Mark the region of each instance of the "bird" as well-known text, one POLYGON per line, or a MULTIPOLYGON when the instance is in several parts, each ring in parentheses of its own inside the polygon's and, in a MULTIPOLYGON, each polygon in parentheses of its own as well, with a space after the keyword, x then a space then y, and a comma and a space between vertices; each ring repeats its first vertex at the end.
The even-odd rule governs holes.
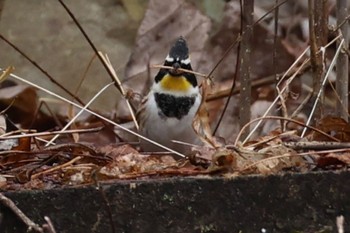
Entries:
MULTIPOLYGON (((189 146, 179 144, 172 141, 173 140, 194 144, 198 143, 198 138, 192 126, 193 121, 201 102, 202 97, 198 85, 196 75, 192 73, 183 70, 193 71, 192 69, 188 46, 184 37, 180 36, 172 46, 164 61, 164 65, 172 68, 160 68, 155 78, 148 94, 142 101, 136 115, 139 123, 139 134, 180 153, 188 153, 190 148, 189 146)), ((152 152, 164 151, 165 150, 145 140, 140 139, 140 146, 143 151, 152 152)))

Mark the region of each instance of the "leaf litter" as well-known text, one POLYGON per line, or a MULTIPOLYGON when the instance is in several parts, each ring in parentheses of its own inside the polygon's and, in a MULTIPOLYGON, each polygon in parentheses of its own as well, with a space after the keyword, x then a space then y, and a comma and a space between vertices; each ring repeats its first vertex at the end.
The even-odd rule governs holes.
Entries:
MULTIPOLYGON (((189 145, 193 152, 186 158, 180 158, 169 153, 141 153, 138 147, 137 140, 127 137, 120 131, 115 131, 114 125, 94 115, 87 113, 84 118, 76 118, 72 127, 55 141, 55 145, 45 146, 55 135, 54 131, 58 131, 72 119, 71 115, 43 108, 35 88, 7 80, 1 82, 0 101, 2 109, 0 127, 3 131, 0 136, 0 188, 8 190, 31 189, 46 189, 64 186, 86 185, 123 179, 147 179, 155 177, 210 175, 219 175, 230 177, 246 174, 257 174, 266 175, 287 172, 306 172, 323 169, 347 169, 350 163, 349 156, 350 125, 342 119, 330 116, 321 119, 316 127, 319 131, 309 129, 307 137, 302 138, 299 136, 305 125, 305 113, 295 114, 294 121, 288 121, 288 117, 297 109, 308 92, 303 88, 302 78, 286 84, 289 91, 280 96, 286 112, 286 127, 282 132, 278 127, 278 120, 264 117, 267 108, 273 101, 274 90, 272 77, 276 73, 284 73, 307 47, 305 35, 300 35, 295 28, 304 26, 302 16, 293 18, 293 24, 289 25, 290 14, 284 10, 278 27, 289 35, 279 35, 276 46, 271 43, 274 34, 271 25, 271 18, 267 18, 254 26, 254 33, 262 36, 254 37, 252 56, 262 58, 253 60, 251 74, 253 81, 268 80, 253 90, 253 108, 254 118, 262 117, 263 123, 262 128, 247 142, 234 141, 240 134, 237 119, 239 104, 234 97, 216 136, 212 135, 211 127, 216 124, 227 94, 227 87, 231 86, 236 56, 235 49, 223 60, 213 74, 214 85, 207 85, 208 79, 203 79, 202 87, 205 97, 193 125, 204 144, 203 146, 189 145), (273 49, 278 50, 277 70, 273 71, 272 54, 273 49), (50 134, 34 135, 38 132, 46 132, 50 134)), ((188 40, 195 71, 207 75, 222 57, 229 46, 240 31, 239 3, 231 1, 225 4, 223 20, 214 25, 212 21, 192 4, 185 0, 168 2, 156 0, 151 0, 139 29, 134 49, 127 65, 125 79, 121 85, 127 89, 124 94, 130 96, 143 95, 156 71, 149 66, 162 63, 166 52, 175 35, 185 36, 188 40)), ((117 116, 107 116, 120 124, 128 124, 125 119, 133 119, 130 115, 130 107, 125 108, 125 99, 118 106, 117 116)), ((262 15, 268 11, 269 7, 257 4, 255 11, 262 15)), ((275 115, 281 106, 275 106, 267 116, 275 115)), ((248 128, 253 129, 254 125, 252 121, 248 128)), ((303 77, 305 70, 297 77, 303 77)), ((305 54, 301 60, 308 59, 305 54)))

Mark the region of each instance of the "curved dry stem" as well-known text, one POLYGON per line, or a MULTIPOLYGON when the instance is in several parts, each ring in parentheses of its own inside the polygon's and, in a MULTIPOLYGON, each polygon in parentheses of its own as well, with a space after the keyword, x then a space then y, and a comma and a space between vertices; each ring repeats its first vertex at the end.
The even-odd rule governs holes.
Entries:
MULTIPOLYGON (((192 71, 194 70, 189 70, 181 68, 178 68, 178 70, 184 72, 189 73, 200 76, 200 77, 212 79, 212 77, 206 75, 198 72, 192 71)), ((158 65, 151 65, 150 68, 159 68, 171 70, 174 69, 174 68, 170 66, 158 65)))
MULTIPOLYGON (((320 130, 315 127, 311 126, 307 126, 307 125, 301 122, 296 120, 278 116, 263 116, 265 117, 260 117, 252 120, 243 127, 240 131, 235 141, 234 145, 237 146, 239 140, 244 130, 245 130, 253 123, 257 121, 267 120, 283 120, 287 121, 292 122, 298 125, 303 126, 309 129, 319 133, 327 137, 332 140, 339 142, 340 140, 320 130)), ((244 141, 243 144, 245 143, 244 141)))

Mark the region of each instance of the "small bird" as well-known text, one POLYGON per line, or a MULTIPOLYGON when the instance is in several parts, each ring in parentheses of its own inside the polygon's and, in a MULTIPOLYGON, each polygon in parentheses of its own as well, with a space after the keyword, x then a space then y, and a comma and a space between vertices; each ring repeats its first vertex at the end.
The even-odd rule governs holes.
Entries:
MULTIPOLYGON (((197 82, 196 76, 192 73, 185 72, 179 68, 192 71, 187 43, 183 37, 179 37, 173 45, 165 59, 164 66, 168 66, 172 67, 171 69, 161 68, 155 77, 154 82, 148 95, 144 98, 138 111, 137 116, 140 127, 140 134, 163 145, 181 153, 187 153, 190 147, 171 142, 174 140, 190 143, 196 143, 197 137, 192 126, 192 122, 201 102, 201 96, 197 82)), ((141 140, 141 148, 145 151, 163 151, 165 150, 144 140, 141 140)))

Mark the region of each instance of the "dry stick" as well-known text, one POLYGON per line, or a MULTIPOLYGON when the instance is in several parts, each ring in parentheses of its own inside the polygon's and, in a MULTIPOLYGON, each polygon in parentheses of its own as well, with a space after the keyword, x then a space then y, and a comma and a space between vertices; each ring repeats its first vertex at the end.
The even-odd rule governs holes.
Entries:
MULTIPOLYGON (((342 46, 344 42, 344 39, 342 39, 338 47, 330 65, 324 78, 322 82, 321 87, 318 93, 317 94, 316 99, 314 103, 313 107, 311 111, 308 119, 306 123, 306 126, 308 126, 311 122, 313 115, 316 110, 316 107, 321 96, 322 91, 326 81, 327 81, 328 77, 332 70, 336 62, 336 60, 338 56, 342 46)), ((307 128, 305 127, 302 132, 301 137, 305 137, 304 136, 306 132, 307 128)))
MULTIPOLYGON (((239 67, 239 63, 241 50, 241 45, 240 41, 242 40, 239 40, 237 50, 237 55, 235 68, 236 72, 235 72, 232 84, 230 89, 229 92, 228 98, 226 102, 225 103, 223 110, 220 115, 218 122, 215 127, 213 133, 214 137, 221 123, 226 111, 236 85, 236 81, 239 74, 239 72, 237 72, 239 67)), ((239 38, 241 38, 240 34, 238 37, 239 38)))
MULTIPOLYGON (((235 82, 237 78, 237 67, 239 63, 238 62, 240 61, 237 61, 236 66, 236 70, 232 86, 231 87, 229 94, 228 99, 225 104, 225 106, 222 112, 221 113, 219 120, 213 132, 213 134, 214 136, 217 130, 220 125, 225 113, 227 108, 235 86, 235 82)), ((242 38, 242 37, 245 33, 245 31, 243 31, 241 35, 239 35, 236 39, 228 48, 223 55, 215 65, 211 71, 208 75, 208 77, 211 77, 213 73, 217 68, 219 65, 223 60, 229 53, 234 47, 236 44, 241 42, 242 38)), ((277 7, 278 7, 287 2, 289 0, 286 0, 275 6, 268 11, 261 17, 255 22, 252 24, 251 29, 252 30, 256 24, 257 24, 261 21, 277 7)))
POLYGON ((1 34, 0 35, 0 39, 2 39, 4 41, 19 53, 32 64, 44 74, 50 81, 56 85, 73 98, 81 104, 84 105, 83 101, 78 97, 76 96, 67 89, 53 78, 50 74, 39 65, 26 54, 16 46, 8 40, 1 34))
MULTIPOLYGON (((70 125, 74 123, 77 118, 94 102, 96 98, 102 94, 105 90, 113 84, 115 83, 113 82, 111 82, 103 87, 87 104, 70 120, 70 121, 59 131, 63 133, 70 125)), ((58 134, 52 138, 45 146, 48 146, 54 142, 61 134, 58 134)))
MULTIPOLYGON (((58 0, 69 15, 72 19, 91 47, 95 53, 98 57, 100 61, 106 70, 113 82, 114 82, 113 75, 111 71, 108 67, 106 63, 104 61, 102 57, 99 53, 97 49, 91 40, 74 15, 67 6, 62 0, 58 0)), ((120 86, 119 87, 117 83, 114 83, 116 88, 122 93, 120 86)))
POLYGON ((348 20, 349 22, 350 18, 350 15, 346 15, 348 16, 340 23, 339 23, 335 29, 332 30, 335 31, 335 32, 339 30, 343 25, 347 23, 348 20))
POLYGON ((127 94, 127 93, 123 87, 121 82, 116 73, 111 63, 107 54, 104 57, 103 55, 100 51, 99 53, 102 57, 110 70, 113 76, 114 82, 116 82, 120 88, 122 96, 123 96, 126 102, 128 108, 130 112, 134 123, 137 130, 139 130, 139 126, 135 115, 134 112, 134 110, 128 98, 126 98, 127 94))
MULTIPOLYGON (((286 90, 288 86, 294 79, 301 69, 306 65, 308 60, 306 59, 293 75, 287 80, 287 84, 282 88, 281 93, 282 93, 286 90)), ((308 50, 308 48, 304 50, 304 51, 290 67, 283 76, 280 81, 281 82, 284 78, 292 69, 302 58, 307 52, 308 50)), ((251 131, 248 136, 244 139, 243 144, 249 140, 249 139, 261 124, 262 122, 262 120, 261 119, 251 131)), ((277 102, 280 97, 281 96, 277 96, 271 104, 270 106, 265 112, 262 117, 263 117, 267 116, 273 107, 277 102)))
MULTIPOLYGON (((253 27, 254 1, 254 0, 241 0, 241 28, 242 39, 240 47, 241 52, 239 58, 239 74, 241 86, 240 96, 239 117, 239 126, 242 127, 247 123, 248 123, 251 117, 251 80, 250 76, 251 68, 251 51, 252 47, 253 27), (242 30, 245 30, 245 33, 243 34, 242 30), (242 1, 244 2, 242 6, 242 1)), ((247 136, 248 132, 243 132, 246 134, 243 136, 247 136)))
MULTIPOLYGON (((323 63, 323 54, 318 53, 319 49, 326 44, 326 29, 324 29, 325 25, 325 14, 324 16, 325 1, 313 0, 308 0, 308 8, 309 24, 310 46, 311 55, 310 60, 311 58, 311 64, 313 71, 313 95, 315 99, 321 91, 321 81, 324 74, 325 65, 323 63)), ((318 105, 316 109, 314 110, 315 112, 314 118, 312 120, 313 124, 318 119, 320 119, 322 115, 322 105, 318 105)), ((323 104, 323 95, 321 101, 323 104)))
MULTIPOLYGON (((101 127, 97 127, 99 128, 85 129, 77 129, 73 130, 57 131, 46 132, 30 133, 18 135, 14 135, 4 134, 0 136, 0 140, 15 139, 27 137, 37 137, 53 135, 59 134, 63 134, 82 133, 86 133, 97 132, 101 130, 103 128, 101 127)), ((23 130, 18 131, 22 133, 23 133, 23 130)), ((10 132, 11 134, 14 132, 10 132)))
MULTIPOLYGON (((115 86, 123 96, 125 99, 126 97, 125 92, 122 86, 120 81, 115 82, 115 76, 117 75, 114 75, 112 69, 110 69, 109 65, 106 63, 104 58, 101 53, 100 54, 96 47, 92 42, 89 37, 80 24, 74 15, 67 6, 62 0, 58 0, 70 16, 85 38, 91 47, 92 48, 109 75, 112 81, 114 82, 115 86)), ((136 127, 138 130, 138 124, 132 106, 128 100, 126 100, 129 109, 136 127)))
POLYGON ((8 77, 10 73, 14 71, 14 67, 13 66, 9 66, 9 67, 4 70, 6 71, 2 71, 4 72, 0 75, 0 83, 1 83, 8 77))
MULTIPOLYGON (((348 62, 349 57, 347 55, 344 51, 348 49, 349 39, 348 29, 349 25, 345 24, 339 28, 344 40, 343 51, 339 55, 337 60, 336 71, 336 84, 337 96, 339 96, 340 101, 337 102, 337 115, 347 121, 348 121, 348 112, 347 110, 349 102, 348 100, 349 94, 349 87, 348 89, 349 82, 348 78, 349 66, 349 60, 348 62)), ((348 13, 348 0, 337 0, 337 23, 338 27, 346 18, 348 13)), ((340 44, 337 45, 340 46, 340 44)))
POLYGON ((37 224, 35 223, 30 219, 16 206, 14 202, 1 193, 0 194, 0 202, 5 206, 12 210, 22 221, 22 222, 26 224, 28 228, 27 230, 30 231, 33 229, 34 230, 37 232, 43 233, 44 232, 42 228, 37 224))
MULTIPOLYGON (((297 59, 290 67, 285 73, 278 83, 278 85, 287 77, 289 78, 287 84, 283 89, 282 87, 281 93, 282 93, 286 90, 288 86, 296 76, 296 74, 300 72, 305 65, 308 64, 308 63, 310 59, 306 59, 293 75, 290 77, 287 75, 302 58, 309 50, 309 47, 307 47, 303 52, 297 59)), ((261 125, 262 121, 262 120, 258 122, 258 123, 253 129, 248 136, 243 142, 244 144, 251 137, 257 128, 261 125)), ((277 103, 279 96, 271 103, 270 107, 265 111, 265 112, 262 117, 267 116, 268 114, 271 110, 273 106, 277 103)), ((327 48, 340 38, 340 36, 338 36, 335 38, 327 44, 324 48, 327 48)))
MULTIPOLYGON (((240 36, 238 37, 237 37, 235 41, 232 43, 230 45, 226 50, 223 55, 219 60, 214 66, 210 73, 206 76, 208 77, 211 77, 214 72, 220 64, 226 57, 229 53, 234 47, 237 43, 241 41, 242 38, 240 36)), ((284 0, 279 4, 273 7, 269 10, 253 24, 253 27, 261 21, 268 15, 277 7, 279 7, 288 1, 289 0, 284 0)))
POLYGON ((349 149, 350 147, 350 143, 348 142, 321 142, 316 141, 312 142, 286 142, 282 144, 284 145, 295 150, 301 150, 299 149, 306 150, 323 150, 328 149, 326 150, 333 149, 349 149))
POLYGON ((50 233, 56 233, 56 232, 52 223, 49 217, 45 216, 44 217, 44 218, 47 223, 48 224, 43 224, 43 228, 50 233))
MULTIPOLYGON (((236 147, 241 136, 243 131, 247 128, 253 123, 257 121, 262 121, 267 119, 280 120, 282 119, 286 121, 292 122, 298 125, 306 127, 323 135, 334 141, 339 142, 340 140, 312 126, 308 126, 301 122, 296 120, 282 117, 276 116, 265 116, 261 117, 254 119, 248 123, 242 128, 238 134, 234 144, 236 147)), ((245 142, 242 143, 245 144, 245 142)))
MULTIPOLYGON (((275 96, 280 95, 278 87, 279 77, 277 74, 277 58, 278 54, 277 47, 278 29, 279 9, 280 8, 276 8, 274 11, 274 29, 273 48, 273 65, 275 80, 276 91, 275 96)), ((287 115, 286 107, 285 109, 284 107, 284 103, 285 103, 282 98, 281 100, 282 106, 283 107, 278 110, 280 116, 282 116, 286 117, 287 115)), ((283 132, 285 129, 283 120, 281 120, 280 123, 281 131, 283 132)), ((275 5, 277 5, 279 1, 280 0, 275 0, 275 5)))
MULTIPOLYGON (((232 86, 228 88, 223 90, 217 91, 214 93, 212 93, 208 94, 208 96, 206 100, 206 102, 209 102, 224 98, 229 96, 232 95, 238 94, 240 91, 240 84, 238 83, 239 84, 235 84, 234 90, 232 91, 231 92, 232 86)), ((256 87, 256 88, 274 83, 274 76, 267 76, 269 77, 265 77, 257 79, 252 81, 252 87, 256 87)))
POLYGON ((55 171, 66 167, 71 165, 76 162, 82 158, 81 156, 78 156, 69 161, 61 165, 59 165, 55 167, 53 167, 49 169, 42 171, 32 175, 31 178, 32 179, 38 178, 39 176, 55 171))
MULTIPOLYGON (((338 231, 338 233, 343 233, 345 232, 344 227, 344 221, 345 223, 344 216, 342 215, 338 216, 336 218, 336 224, 338 231)), ((348 0, 344 0, 345 2, 348 0)))
POLYGON ((265 139, 264 137, 262 140, 255 143, 249 145, 250 148, 255 148, 260 145, 262 145, 274 140, 274 139, 284 137, 282 136, 295 135, 295 130, 291 131, 287 131, 279 134, 280 135, 270 136, 265 139))
MULTIPOLYGON (((270 76, 259 78, 252 81, 252 87, 258 88, 259 87, 267 85, 272 84, 275 82, 275 75, 270 75, 270 76)), ((206 100, 207 102, 214 101, 219 99, 224 98, 229 96, 231 91, 231 87, 229 87, 229 88, 209 94, 206 100)), ((298 69, 301 67, 295 70, 299 70, 297 74, 300 75, 306 71, 311 67, 308 65, 302 67, 302 69, 298 69)), ((232 93, 231 94, 234 95, 239 93, 240 91, 240 85, 241 84, 237 83, 232 93)), ((278 76, 283 76, 283 74, 286 74, 286 70, 285 72, 278 74, 278 76)), ((293 75, 288 74, 285 77, 289 78, 293 75)))
MULTIPOLYGON (((92 111, 88 109, 85 111, 113 125, 118 128, 138 137, 157 146, 174 154, 185 158, 186 156, 181 153, 178 152, 158 143, 133 131, 116 123, 111 120, 92 111)), ((14 74, 10 74, 10 76, 18 80, 27 84, 35 87, 45 92, 50 95, 54 96, 59 99, 62 100, 67 103, 71 104, 80 109, 84 108, 83 107, 59 95, 40 86, 27 80, 20 77, 14 74)), ((0 71, 2 70, 0 67, 0 71)))
MULTIPOLYGON (((91 67, 96 57, 96 56, 95 52, 89 61, 84 71, 84 72, 79 79, 79 82, 75 89, 74 93, 76 96, 86 78, 87 74, 91 67)), ((72 118, 74 114, 74 109, 72 105, 69 105, 67 110, 67 114, 69 118, 72 118)), ((76 142, 79 140, 78 135, 74 134, 72 134, 72 137, 75 142, 76 142)), ((76 128, 76 125, 71 126, 74 128, 76 128)), ((61 126, 60 128, 62 128, 61 126)))
MULTIPOLYGON (((183 72, 189 73, 200 76, 201 77, 205 78, 209 78, 211 79, 212 77, 206 75, 198 72, 192 71, 194 70, 189 70, 181 68, 176 69, 183 72)), ((171 70, 175 68, 171 66, 159 65, 151 65, 150 68, 159 68, 171 70)))

